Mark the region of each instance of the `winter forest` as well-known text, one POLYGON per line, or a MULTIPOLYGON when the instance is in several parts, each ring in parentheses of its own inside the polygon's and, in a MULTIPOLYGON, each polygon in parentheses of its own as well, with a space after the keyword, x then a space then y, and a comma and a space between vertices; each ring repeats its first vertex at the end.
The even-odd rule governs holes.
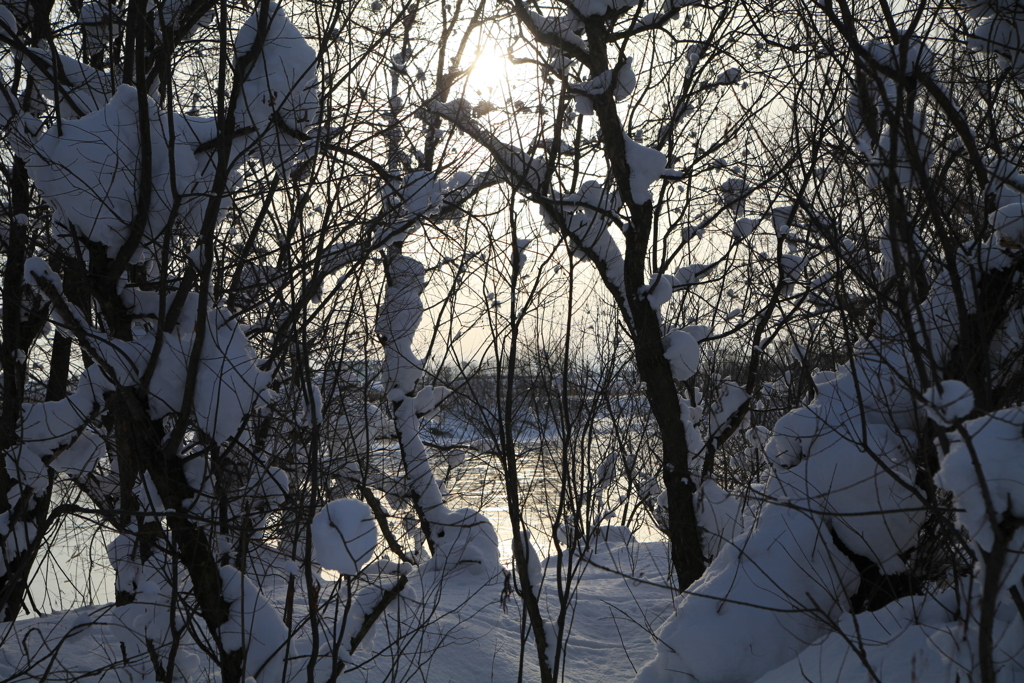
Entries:
POLYGON ((1024 677, 1024 5, 1010 0, 2 0, 0 21, 0 681, 299 683, 394 682, 1009 683, 1024 677))

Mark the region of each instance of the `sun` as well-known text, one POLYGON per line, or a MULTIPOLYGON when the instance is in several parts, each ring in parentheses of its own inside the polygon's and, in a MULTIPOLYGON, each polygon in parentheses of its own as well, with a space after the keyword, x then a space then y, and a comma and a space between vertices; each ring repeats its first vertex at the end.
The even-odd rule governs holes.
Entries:
POLYGON ((471 63, 467 83, 470 89, 482 94, 487 94, 507 85, 509 62, 507 56, 501 53, 490 41, 482 43, 477 49, 471 63))

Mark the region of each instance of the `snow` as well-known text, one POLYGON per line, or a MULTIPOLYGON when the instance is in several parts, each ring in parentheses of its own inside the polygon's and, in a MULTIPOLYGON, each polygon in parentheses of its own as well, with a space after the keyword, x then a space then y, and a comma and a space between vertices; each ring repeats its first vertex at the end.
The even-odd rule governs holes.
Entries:
MULTIPOLYGON (((113 387, 104 377, 98 364, 87 369, 79 378, 77 389, 67 398, 52 402, 32 403, 24 405, 21 427, 21 438, 25 448, 40 457, 48 456, 59 448, 71 443, 83 428, 86 422, 105 402, 104 393, 113 387)), ((79 461, 73 456, 69 456, 72 468, 79 461)), ((20 457, 27 457, 24 450, 20 457)))
POLYGON ((256 142, 260 157, 283 173, 289 170, 305 133, 315 121, 320 102, 316 69, 317 52, 309 45, 276 2, 269 2, 264 16, 259 12, 254 13, 238 31, 234 47, 236 63, 251 58, 249 54, 260 36, 261 23, 265 28, 261 50, 246 73, 239 107, 240 127, 253 126, 256 130, 256 142))
MULTIPOLYGON (((578 253, 594 260, 616 298, 643 297, 659 314, 677 288, 692 288, 713 268, 669 260, 649 266, 666 271, 626 291, 619 226, 637 206, 653 200, 668 161, 662 152, 625 138, 629 186, 616 188, 591 165, 579 181, 541 159, 485 131, 464 100, 427 104, 427 111, 451 118, 492 152, 496 167, 478 176, 452 169, 395 171, 376 247, 391 245, 383 260, 386 282, 374 331, 382 342, 384 407, 333 406, 319 379, 308 396, 289 395, 284 373, 276 396, 236 313, 191 291, 173 330, 162 324, 175 290, 159 295, 123 280, 108 283, 135 320, 131 339, 116 339, 61 297, 63 283, 41 257, 26 262, 25 283, 54 307, 58 333, 78 335, 72 394, 60 400, 27 402, 3 464, 11 478, 10 511, 0 514, 0 565, 35 542, 43 527, 16 517, 59 474, 117 489, 118 442, 104 413, 106 396, 121 385, 144 392, 148 417, 186 425, 180 484, 195 491, 177 510, 208 531, 230 617, 220 629, 171 629, 194 615, 191 582, 165 575, 178 565, 157 546, 149 560, 139 558, 137 528, 130 526, 108 546, 119 588, 136 594, 133 605, 104 606, 1 626, 0 679, 101 681, 152 679, 148 667, 181 639, 174 678, 217 680, 204 636, 220 637, 227 650, 246 649, 246 682, 313 680, 338 665, 347 680, 535 680, 538 674, 515 577, 502 563, 502 539, 485 513, 448 494, 424 439, 424 421, 450 406, 448 387, 427 386, 414 341, 425 312, 426 266, 393 244, 496 178, 544 206, 544 217, 578 253), (279 454, 250 420, 257 405, 274 421, 292 398, 300 408, 294 424, 321 436, 333 460, 321 483, 343 496, 358 482, 374 487, 415 546, 401 563, 387 559, 370 506, 351 497, 328 502, 313 520, 310 538, 320 565, 345 577, 306 579, 289 538, 260 543, 267 515, 288 517, 289 472, 320 454, 301 445, 279 454), (250 536, 251 553, 238 558, 214 483, 235 489, 227 507, 250 536), (398 593, 358 648, 349 643, 383 597, 398 593), (375 441, 385 411, 395 421, 383 447, 375 441), (353 445, 373 463, 347 461, 353 445)), ((883 215, 875 222, 882 278, 902 278, 896 267, 913 248, 929 263, 911 309, 870 321, 871 336, 854 341, 803 396, 768 397, 754 412, 768 424, 737 432, 737 473, 759 477, 747 487, 724 478, 700 480, 694 500, 708 571, 681 596, 672 588, 665 543, 638 544, 627 527, 604 525, 625 482, 652 508, 662 492, 650 462, 630 481, 639 458, 618 445, 593 454, 577 504, 594 509, 573 520, 560 512, 551 527, 584 527, 586 541, 542 562, 543 534, 522 531, 530 588, 541 605, 550 662, 562 656, 564 680, 715 681, 950 681, 975 677, 983 633, 979 612, 987 591, 996 591, 992 647, 999 680, 1020 680, 1024 622, 1010 593, 1024 575, 1023 408, 988 411, 963 381, 957 348, 985 301, 980 279, 1017 264, 1024 241, 1024 207, 1015 160, 993 159, 995 213, 971 221, 995 232, 944 247, 941 263, 920 229, 906 243, 883 215), (974 574, 938 577, 931 596, 903 598, 874 613, 849 614, 862 560, 888 576, 913 568, 932 496, 921 460, 936 457, 940 468, 934 482, 973 550, 974 574)), ((72 234, 114 257, 141 228, 140 262, 168 238, 177 250, 166 274, 175 278, 181 264, 211 265, 213 245, 194 247, 219 156, 197 148, 218 138, 216 119, 175 115, 105 73, 61 56, 53 66, 66 83, 47 78, 50 51, 33 48, 35 77, 58 109, 40 116, 50 128, 1 99, 0 116, 55 219, 53 238, 66 248, 72 234), (148 206, 139 206, 139 174, 153 179, 148 206), (140 169, 141 150, 154 161, 140 169)), ((243 100, 236 123, 255 130, 234 142, 227 168, 233 179, 247 153, 283 172, 317 148, 306 139, 319 111, 318 54, 273 2, 252 15, 236 36, 235 63, 243 100)), ((687 448, 695 463, 751 398, 739 384, 695 375, 718 341, 692 308, 664 327, 663 350, 675 381, 691 383, 679 400, 687 448)), ((890 116, 870 156, 869 185, 896 169, 896 184, 920 189, 933 152, 927 131, 950 112, 930 104, 900 124, 890 116)), ((532 15, 534 25, 583 51, 582 23, 636 32, 634 0, 568 0, 560 17, 532 15)), ((751 187, 737 166, 720 186, 724 161, 708 168, 725 209, 724 229, 743 253, 759 221, 743 217, 751 187)), ((868 56, 909 83, 933 68, 934 57, 922 38, 865 43, 868 56)), ((1017 379, 1024 315, 1012 298, 990 344, 996 385, 1017 379)), ((599 93, 625 101, 634 91, 637 75, 619 45, 619 65, 569 89, 582 113, 599 93)), ((814 354, 797 341, 806 321, 781 311, 774 360, 807 371, 814 354)), ((1002 12, 975 26, 976 45, 1002 52, 1021 47, 1017 23, 1002 12)), ((811 261, 793 250, 773 262, 762 246, 749 245, 792 291, 811 261)), ((122 483, 160 523, 167 512, 149 471, 122 483)), ((83 50, 101 50, 105 37, 90 31, 110 7, 93 1, 82 8, 83 50)), ((810 234, 796 223, 793 206, 770 211, 776 238, 794 243, 810 234)), ((896 91, 882 76, 867 99, 850 101, 851 124, 896 91)), ((354 241, 313 263, 329 271, 368 256, 354 241)), ((391 107, 417 116, 413 90, 390 96, 391 107)), ((461 477, 473 465, 459 448, 446 456, 461 477)), ((177 23, 183 3, 169 0, 156 15, 177 23)), ((734 67, 701 86, 736 83, 743 73, 734 67)), ((513 257, 522 271, 528 242, 512 235, 513 257)), ((691 70, 710 47, 698 42, 687 53, 691 70)), ((697 237, 710 222, 695 218, 682 239, 697 237)), ((404 72, 414 56, 401 52, 388 67, 404 72)), ((928 193, 897 190, 898 198, 914 203, 928 193)), ((997 3, 974 3, 975 16, 995 11, 997 3)), ((787 370, 774 389, 796 390, 787 370)), ((554 47, 547 57, 566 68, 568 59, 554 47)))
MULTIPOLYGON (((27 404, 22 425, 24 443, 42 456, 69 442, 103 404, 103 394, 117 386, 139 385, 151 362, 156 339, 153 333, 144 334, 132 342, 108 338, 92 328, 81 314, 71 305, 63 302, 73 319, 63 322, 91 339, 90 352, 96 362, 79 377, 77 391, 61 401, 27 404)), ((192 407, 199 428, 220 444, 235 435, 268 383, 270 376, 256 367, 255 354, 243 330, 224 307, 207 311, 206 328, 197 372, 192 407)), ((195 332, 180 323, 196 320, 196 307, 180 318, 176 332, 165 333, 149 381, 148 411, 154 420, 182 410, 195 332)), ((36 283, 48 283, 55 293, 63 291, 62 283, 40 258, 26 260, 26 280, 36 283)), ((150 305, 160 303, 146 297, 134 298, 128 289, 122 291, 122 297, 141 304, 143 314, 153 310, 150 305)), ((198 298, 190 297, 185 300, 198 306, 198 298)))
POLYGON ((778 236, 782 236, 788 234, 790 226, 795 217, 795 207, 788 205, 783 205, 779 206, 774 206, 771 211, 771 218, 772 226, 778 236))
POLYGON ((612 82, 613 72, 610 70, 606 70, 594 78, 578 84, 573 87, 573 92, 576 105, 576 111, 581 115, 586 116, 594 114, 594 110, 592 97, 602 94, 608 90, 612 82))
MULTIPOLYGON (((269 382, 270 375, 258 369, 254 352, 243 330, 225 308, 213 308, 207 314, 207 321, 193 399, 193 411, 200 428, 217 442, 222 443, 237 433, 246 417, 269 382)), ((189 364, 195 338, 195 333, 183 335, 165 334, 150 382, 149 413, 154 420, 182 409, 189 364)), ((146 341, 153 343, 151 335, 146 341)))
POLYGON ((1017 352, 1020 340, 1024 338, 1024 311, 1017 309, 1010 314, 993 336, 990 351, 994 365, 1002 369, 1002 372, 996 373, 994 379, 997 385, 1004 385, 1003 378, 1013 377, 1013 371, 1020 363, 1017 352))
MULTIPOLYGON (((289 490, 289 477, 286 471, 272 465, 266 469, 254 473, 245 489, 248 504, 256 506, 264 506, 271 510, 277 510, 285 500, 289 490)), ((202 484, 194 484, 193 489, 202 490, 202 484)))
POLYGON ((857 575, 851 563, 836 550, 823 523, 793 508, 770 506, 762 513, 756 527, 724 546, 700 580, 691 586, 675 614, 657 633, 657 655, 636 678, 636 683, 665 683, 693 679, 702 683, 729 683, 754 680, 797 656, 810 643, 827 633, 829 620, 838 617, 849 593, 856 585, 857 575))
POLYGON ((1019 248, 1024 247, 1024 198, 1019 195, 1003 205, 992 214, 991 220, 994 230, 998 233, 1001 246, 1008 248, 1019 248))
POLYGON ((940 425, 947 428, 957 421, 964 419, 972 412, 974 405, 974 396, 968 387, 960 381, 952 380, 947 380, 932 388, 925 391, 924 395, 925 409, 929 417, 940 425))
MULTIPOLYGON (((75 121, 66 121, 42 134, 26 162, 29 173, 43 197, 53 207, 56 221, 75 228, 84 238, 105 245, 109 257, 113 258, 128 239, 138 208, 137 180, 140 172, 140 114, 138 94, 133 87, 121 85, 105 106, 75 121)), ((187 181, 196 173, 196 161, 191 151, 183 145, 174 145, 174 175, 171 174, 166 118, 149 98, 143 98, 147 104, 144 114, 148 121, 152 160, 149 171, 152 187, 147 214, 145 243, 154 241, 171 219, 175 193, 185 192, 187 181)))
POLYGON ((98 459, 106 456, 106 443, 95 431, 85 429, 66 449, 61 452, 51 461, 49 466, 57 472, 63 472, 75 478, 88 476, 98 459))
POLYGON ((674 278, 678 286, 686 286, 696 284, 701 281, 702 278, 710 276, 714 270, 714 265, 709 266, 699 263, 695 263, 688 265, 679 267, 674 274, 674 278))
POLYGON ((289 633, 278 612, 251 580, 232 566, 221 566, 220 573, 224 600, 230 605, 228 621, 220 627, 220 635, 226 651, 234 651, 246 647, 245 672, 259 683, 273 683, 282 680, 285 654, 289 633))
POLYGON ((1020 14, 1015 15, 1013 6, 998 6, 1002 3, 978 3, 977 15, 983 15, 992 12, 997 16, 986 16, 978 24, 968 39, 968 45, 976 50, 994 54, 1003 68, 1010 67, 1019 68, 1023 61, 1021 54, 1024 45, 1020 32, 1020 14))
POLYGON ((103 50, 112 43, 117 19, 114 14, 108 0, 91 0, 82 4, 79 16, 79 25, 82 29, 82 47, 84 55, 91 56, 101 54, 103 50))
POLYGON ((422 420, 429 420, 436 414, 441 402, 451 394, 452 390, 446 387, 425 387, 414 397, 414 411, 422 420))
MULTIPOLYGON (((0 125, 6 127, 10 126, 13 122, 19 120, 20 107, 14 94, 9 88, 4 86, 0 88, 0 125)), ((22 131, 14 128, 10 140, 12 148, 20 146, 22 148, 28 145, 18 143, 25 137, 22 131)), ((6 237, 6 225, 0 233, 6 237)))
MULTIPOLYGON (((834 373, 819 373, 815 376, 816 396, 812 402, 785 415, 776 423, 773 435, 765 447, 765 455, 775 467, 776 475, 769 483, 767 493, 774 498, 791 501, 802 509, 821 511, 829 527, 851 551, 873 560, 884 573, 900 572, 905 566, 902 557, 912 546, 924 517, 920 495, 913 484, 912 455, 916 446, 915 433, 885 423, 895 415, 865 414, 864 395, 871 393, 872 387, 863 385, 870 372, 867 362, 862 362, 856 377, 845 367, 834 373)), ((879 400, 900 401, 902 395, 889 386, 878 394, 879 400)))
POLYGON ((752 190, 743 178, 737 177, 731 177, 724 181, 719 187, 722 198, 722 203, 726 208, 730 209, 737 218, 741 217, 745 212, 746 200, 752 190))
MULTIPOLYGON (((917 681, 933 683, 954 683, 958 672, 945 661, 940 650, 933 645, 930 638, 938 628, 946 627, 954 620, 956 604, 944 605, 938 597, 909 597, 896 602, 879 611, 855 615, 845 614, 837 625, 836 632, 811 645, 796 658, 758 679, 755 683, 788 683, 805 680, 809 677, 817 683, 868 683, 906 681, 917 681)), ((948 603, 951 595, 940 596, 948 603)))
MULTIPOLYGON (((883 573, 898 573, 906 566, 901 556, 913 545, 924 516, 920 497, 915 494, 909 462, 910 455, 906 447, 883 426, 867 425, 866 447, 831 432, 802 437, 806 451, 800 463, 787 470, 782 470, 769 486, 768 493, 808 509, 824 512, 829 525, 848 549, 877 563, 883 573)), ((776 434, 784 428, 777 426, 776 434)), ((766 450, 771 451, 771 442, 766 450)))
MULTIPOLYGON (((161 297, 159 292, 144 290, 135 287, 125 286, 123 280, 120 295, 122 303, 137 316, 150 318, 163 321, 170 312, 176 293, 170 293, 163 297, 163 310, 160 306, 161 297)), ((185 297, 185 302, 178 315, 177 321, 173 328, 175 334, 180 337, 185 336, 195 329, 197 312, 199 307, 199 297, 197 292, 188 292, 185 297)))
POLYGON ((442 187, 437 181, 435 174, 422 171, 417 171, 405 176, 400 192, 402 200, 402 208, 411 215, 420 216, 429 216, 437 213, 441 200, 442 187))
POLYGON ((492 168, 491 173, 508 183, 521 193, 529 195, 542 187, 547 165, 545 159, 531 156, 518 147, 504 142, 479 124, 472 116, 475 107, 463 97, 447 102, 432 100, 429 104, 430 111, 456 124, 461 131, 468 134, 487 148, 495 163, 496 168, 492 168))
POLYGON ((941 467, 935 478, 936 484, 952 492, 958 506, 957 519, 981 549, 990 550, 994 541, 993 521, 986 512, 989 504, 997 522, 1008 515, 1024 519, 1024 479, 1020 475, 1020 457, 1024 443, 1024 409, 1011 407, 964 423, 964 432, 950 434, 951 445, 949 451, 941 460, 941 467))
POLYGON ((703 531, 703 551, 709 557, 716 557, 723 547, 737 537, 754 519, 753 515, 748 516, 743 503, 740 499, 724 490, 711 478, 701 484, 695 497, 698 524, 703 531))
POLYGON ((673 277, 666 274, 656 273, 651 276, 651 281, 641 293, 641 295, 646 297, 650 305, 655 311, 659 311, 671 299, 675 282, 673 277))
POLYGON ((671 364, 673 379, 678 382, 685 382, 696 373, 700 360, 700 347, 691 335, 683 330, 676 329, 671 331, 663 337, 664 354, 671 364))
POLYGON ((897 35, 899 42, 894 44, 887 39, 874 39, 865 43, 864 48, 869 55, 885 68, 900 71, 908 75, 918 72, 930 73, 933 67, 935 58, 931 50, 920 37, 903 31, 898 31, 897 35))
POLYGON ((581 50, 586 50, 586 42, 575 32, 583 27, 581 22, 576 14, 571 12, 555 16, 544 16, 528 9, 528 15, 536 31, 554 36, 567 43, 581 50))
POLYGON ((59 67, 55 68, 50 51, 37 48, 30 48, 26 51, 32 55, 24 63, 28 66, 28 70, 36 80, 42 94, 58 103, 58 110, 61 118, 67 120, 75 119, 101 109, 109 102, 115 91, 116 85, 111 74, 89 66, 63 54, 58 55, 59 67))
MULTIPOLYGON (((383 225, 378 229, 375 242, 381 245, 385 245, 403 241, 427 219, 441 220, 445 217, 442 210, 446 204, 455 204, 473 188, 474 177, 464 172, 457 172, 447 181, 440 178, 434 172, 414 171, 404 176, 396 191, 386 186, 381 193, 386 206, 397 211, 397 217, 393 222, 383 225)), ((457 211, 452 216, 459 215, 457 211)))
POLYGON ((783 281, 790 282, 795 282, 800 276, 807 262, 806 258, 798 254, 782 254, 779 260, 779 266, 783 281))
POLYGON ((387 287, 384 300, 378 312, 376 327, 377 334, 386 340, 383 384, 390 400, 395 401, 412 392, 420 375, 419 362, 412 349, 412 340, 423 313, 423 305, 420 298, 425 285, 423 265, 408 256, 400 256, 391 263, 389 272, 390 281, 387 287))
POLYGON ((883 128, 877 148, 874 153, 867 180, 870 187, 880 186, 892 173, 899 185, 908 188, 917 187, 922 183, 930 168, 934 150, 927 132, 928 128, 927 117, 924 112, 914 112, 907 120, 900 122, 895 131, 889 124, 883 128))
MULTIPOLYGON (((833 633, 812 644, 797 657, 759 679, 756 683, 787 683, 811 678, 822 683, 871 683, 894 681, 924 681, 939 683, 956 683, 977 670, 977 648, 971 641, 977 637, 976 626, 965 630, 963 626, 964 595, 962 586, 933 595, 902 598, 878 611, 842 616, 833 633)), ((1011 622, 1020 618, 1015 609, 1006 604, 997 613, 994 626, 994 657, 999 680, 1020 681, 1019 652, 1019 631, 1012 634, 1011 622)))
POLYGON ((482 514, 469 508, 462 508, 454 511, 438 510, 432 513, 431 530, 435 543, 435 555, 424 567, 424 571, 450 571, 457 568, 469 573, 486 577, 492 577, 500 573, 498 537, 491 522, 482 514))
MULTIPOLYGON (((687 57, 688 65, 686 69, 686 74, 691 75, 694 69, 706 52, 708 45, 703 42, 694 42, 687 50, 687 57)), ((672 1, 670 0, 666 0, 666 4, 672 1)))
POLYGON ((617 67, 616 80, 615 97, 617 101, 622 101, 632 94, 635 89, 637 82, 637 78, 633 68, 633 57, 629 57, 617 67))
POLYGON ((4 41, 9 39, 9 38, 17 35, 18 29, 18 25, 16 20, 10 10, 3 6, 0 6, 0 24, 2 24, 3 34, 4 41))
POLYGON ((719 434, 724 427, 729 424, 733 417, 749 399, 747 392, 735 382, 723 382, 716 400, 709 411, 710 415, 709 433, 714 436, 719 434))
POLYGON ((636 84, 636 76, 632 68, 633 57, 629 57, 613 69, 608 69, 591 79, 575 85, 571 89, 575 99, 577 112, 582 115, 592 115, 594 111, 592 98, 606 93, 614 85, 614 98, 620 102, 626 99, 634 91, 636 84))
POLYGON ((736 83, 739 81, 741 74, 741 70, 735 67, 726 70, 719 75, 716 81, 717 84, 727 85, 736 83))
MULTIPOLYGON (((164 0, 160 5, 159 18, 154 22, 162 28, 172 29, 181 27, 181 21, 188 17, 190 10, 195 11, 187 0, 164 0)), ((208 26, 216 15, 216 8, 211 8, 191 26, 187 36, 191 37, 199 26, 208 26)))
POLYGON ((526 266, 528 259, 528 254, 527 249, 533 241, 528 238, 517 238, 516 240, 517 264, 518 269, 521 273, 526 266))
POLYGON ((750 218, 740 218, 735 221, 732 236, 734 240, 741 240, 747 238, 753 231, 757 224, 757 220, 750 218))
POLYGON ((394 404, 394 425, 398 435, 400 454, 405 473, 401 486, 415 496, 422 526, 429 535, 428 541, 433 554, 425 566, 435 571, 469 567, 469 571, 493 576, 497 569, 498 555, 497 536, 491 523, 483 514, 467 508, 451 512, 445 504, 443 492, 434 474, 420 435, 421 417, 431 415, 450 392, 445 388, 425 387, 414 395, 415 388, 422 375, 422 363, 412 350, 412 341, 423 313, 422 294, 425 286, 423 265, 414 258, 402 255, 391 259, 387 266, 388 285, 377 316, 376 331, 385 348, 384 385, 388 399, 394 404))
MULTIPOLYGON (((379 653, 348 674, 357 681, 385 681, 389 675, 431 681, 518 681, 521 665, 524 681, 540 680, 531 636, 528 632, 525 656, 520 658, 521 619, 525 618, 519 599, 512 597, 504 610, 499 599, 504 581, 457 573, 443 581, 438 574, 412 573, 409 587, 403 592, 400 606, 389 612, 387 621, 376 629, 375 647, 379 653), (383 647, 394 633, 409 633, 405 646, 383 647)), ((598 675, 608 680, 629 681, 654 649, 649 630, 657 627, 670 611, 674 592, 663 582, 668 565, 664 546, 613 543, 597 543, 592 555, 586 559, 574 590, 579 598, 571 605, 565 623, 573 625, 563 652, 565 680, 572 683, 591 683, 598 675), (646 579, 636 583, 621 574, 635 571, 646 579)), ((541 608, 552 627, 558 611, 556 590, 543 590, 541 608)), ((540 562, 548 581, 552 581, 556 557, 540 562)))
POLYGON ((314 518, 310 531, 318 562, 325 568, 334 570, 344 575, 356 575, 371 558, 378 541, 376 522, 369 507, 361 501, 355 499, 347 498, 333 501, 324 506, 314 518))
MULTIPOLYGON (((610 228, 616 205, 615 195, 609 192, 598 182, 589 180, 582 185, 577 193, 568 195, 563 198, 563 217, 565 226, 574 239, 578 248, 577 255, 582 256, 592 255, 601 263, 604 276, 613 286, 621 292, 624 285, 624 266, 620 248, 613 238, 610 228)), ((558 228, 548 216, 547 223, 552 230, 557 232, 558 228)))
POLYGON ((632 140, 629 136, 624 136, 626 160, 630 170, 630 193, 635 203, 642 204, 653 199, 650 186, 661 177, 667 166, 667 157, 659 151, 648 148, 632 140))

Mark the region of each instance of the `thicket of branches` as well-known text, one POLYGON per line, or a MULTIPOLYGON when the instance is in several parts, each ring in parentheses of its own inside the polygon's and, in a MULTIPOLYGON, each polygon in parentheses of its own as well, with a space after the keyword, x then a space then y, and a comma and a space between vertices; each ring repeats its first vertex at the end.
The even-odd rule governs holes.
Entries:
MULTIPOLYGON (((669 548, 665 582, 685 596, 658 632, 657 654, 637 680, 755 680, 841 628, 845 619, 925 596, 948 609, 935 646, 961 680, 995 681, 1024 676, 1020 552, 1024 297, 1020 285, 1023 232, 1021 8, 998 0, 916 3, 586 0, 564 2, 236 3, 211 0, 9 2, 0 9, 3 257, 0 424, 0 595, 6 647, 17 649, 16 621, 34 614, 30 589, 67 524, 100 534, 117 587, 102 625, 112 630, 109 669, 169 681, 215 671, 225 681, 334 680, 383 654, 414 671, 431 655, 409 645, 417 631, 371 635, 424 575, 451 576, 521 607, 521 668, 545 682, 566 676, 577 591, 593 547, 626 529, 669 548)), ((23 676, 69 671, 55 644, 16 665, 23 676)))

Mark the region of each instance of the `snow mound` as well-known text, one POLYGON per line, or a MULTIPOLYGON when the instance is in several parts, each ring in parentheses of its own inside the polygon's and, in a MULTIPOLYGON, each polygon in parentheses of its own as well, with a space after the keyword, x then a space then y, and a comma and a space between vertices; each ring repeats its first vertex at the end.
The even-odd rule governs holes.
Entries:
POLYGON ((829 620, 837 617, 848 593, 858 581, 853 565, 837 552, 823 523, 792 508, 770 506, 758 521, 757 527, 724 547, 700 580, 691 586, 677 611, 656 634, 659 642, 657 656, 640 673, 635 683, 667 683, 692 679, 701 683, 730 683, 753 680, 797 656, 810 643, 827 633, 829 620))
POLYGON ((958 671, 948 663, 932 645, 929 637, 939 625, 952 621, 953 615, 937 598, 916 596, 898 601, 881 610, 857 615, 844 615, 835 632, 807 648, 795 659, 760 678, 756 683, 789 683, 806 680, 813 671, 813 680, 819 683, 873 683, 877 681, 917 681, 933 683, 952 683, 958 678, 958 671))
POLYGON ((311 536, 318 561, 323 567, 337 571, 345 575, 356 575, 371 558, 377 543, 377 528, 370 508, 363 502, 349 498, 332 501, 324 506, 314 518, 311 527, 311 536))
POLYGON ((1004 410, 965 423, 966 434, 950 434, 950 450, 942 460, 940 469, 935 478, 936 484, 954 493, 958 509, 957 521, 966 528, 972 539, 984 550, 991 550, 995 535, 986 508, 987 498, 995 515, 1002 518, 1008 515, 1018 519, 1024 519, 1024 477, 1021 473, 1021 454, 1024 450, 1024 409, 1018 407, 1004 410))
POLYGON ((258 683, 269 683, 283 679, 285 654, 289 633, 278 612, 250 579, 231 566, 221 566, 220 571, 223 599, 230 605, 228 620, 220 629, 220 635, 226 651, 234 651, 246 647, 246 673, 258 683))

